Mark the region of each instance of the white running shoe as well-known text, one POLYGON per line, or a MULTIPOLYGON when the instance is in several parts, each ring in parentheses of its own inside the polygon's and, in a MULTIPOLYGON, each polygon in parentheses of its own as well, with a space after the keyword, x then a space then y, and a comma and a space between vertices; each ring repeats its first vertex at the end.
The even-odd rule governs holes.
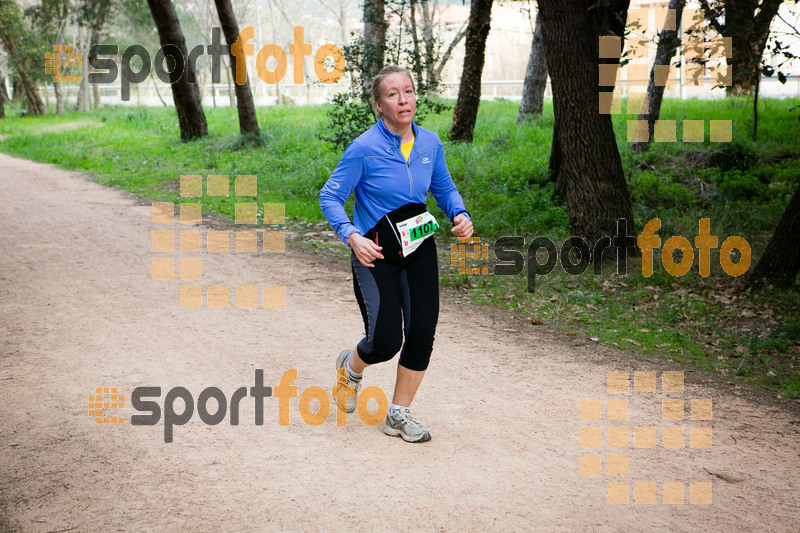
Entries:
POLYGON ((407 407, 404 407, 394 414, 387 414, 384 429, 385 434, 392 436, 401 436, 406 442, 424 442, 431 439, 431 435, 426 425, 417 419, 412 415, 407 407))
POLYGON ((358 393, 361 387, 361 379, 355 379, 351 378, 346 368, 345 364, 352 354, 352 350, 343 350, 338 356, 336 360, 337 376, 337 383, 333 390, 334 400, 338 407, 338 392, 344 387, 353 387, 355 390, 355 396, 346 398, 346 412, 351 413, 356 410, 358 393))

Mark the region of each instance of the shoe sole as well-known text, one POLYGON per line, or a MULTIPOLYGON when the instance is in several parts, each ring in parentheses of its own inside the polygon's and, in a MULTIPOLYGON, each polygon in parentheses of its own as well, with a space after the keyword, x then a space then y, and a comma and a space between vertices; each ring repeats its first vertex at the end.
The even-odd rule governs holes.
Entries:
MULTIPOLYGON (((344 368, 344 361, 348 352, 351 352, 351 350, 343 350, 338 356, 336 361, 336 365, 337 373, 340 368, 344 368)), ((356 404, 350 409, 346 404, 344 412, 349 414, 356 411, 356 404)), ((334 395, 333 400, 339 410, 339 405, 336 397, 334 395)))
POLYGON ((384 434, 391 436, 400 436, 404 441, 409 442, 425 442, 431 440, 431 436, 429 432, 422 434, 419 438, 407 437, 407 435, 402 432, 402 430, 393 428, 385 425, 384 428, 384 434))

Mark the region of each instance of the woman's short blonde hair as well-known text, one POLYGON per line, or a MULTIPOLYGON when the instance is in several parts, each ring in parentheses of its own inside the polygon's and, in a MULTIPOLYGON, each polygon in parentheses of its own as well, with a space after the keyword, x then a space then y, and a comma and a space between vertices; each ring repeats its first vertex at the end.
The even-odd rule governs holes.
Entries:
MULTIPOLYGON (((408 77, 413 88, 414 82, 410 72, 408 70, 396 65, 387 65, 377 74, 373 78, 371 84, 371 94, 373 101, 373 107, 379 99, 382 91, 382 84, 384 79, 390 75, 396 73, 402 73, 408 77)), ((380 116, 382 114, 378 112, 380 116)))

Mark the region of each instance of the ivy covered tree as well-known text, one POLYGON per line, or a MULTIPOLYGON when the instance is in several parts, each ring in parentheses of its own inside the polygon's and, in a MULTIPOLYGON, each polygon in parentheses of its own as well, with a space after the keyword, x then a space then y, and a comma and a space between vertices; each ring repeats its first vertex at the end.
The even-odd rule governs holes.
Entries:
POLYGON ((342 149, 375 123, 377 119, 372 103, 371 88, 372 77, 388 62, 407 68, 415 77, 417 100, 416 122, 422 122, 428 113, 439 113, 448 107, 433 96, 438 82, 437 74, 428 72, 427 65, 440 74, 443 63, 451 55, 452 47, 440 56, 438 52, 441 43, 433 37, 426 36, 424 27, 421 32, 417 21, 418 1, 390 0, 385 3, 367 0, 364 5, 364 35, 353 37, 343 50, 346 60, 345 74, 349 79, 349 88, 333 97, 332 106, 328 114, 331 125, 324 139, 330 142, 338 149, 342 149), (390 18, 401 21, 398 31, 390 31, 386 21, 390 18))
POLYGON ((40 36, 31 31, 24 23, 20 8, 14 0, 0 0, 0 41, 8 54, 11 67, 17 75, 21 86, 27 97, 27 114, 31 116, 45 114, 45 107, 38 90, 37 83, 44 77, 43 59, 48 47, 46 41, 40 36))

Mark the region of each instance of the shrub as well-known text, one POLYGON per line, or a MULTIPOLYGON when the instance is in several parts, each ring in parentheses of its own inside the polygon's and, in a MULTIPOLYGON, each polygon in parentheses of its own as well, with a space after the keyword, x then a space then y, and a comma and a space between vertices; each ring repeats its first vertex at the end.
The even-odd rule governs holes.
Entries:
POLYGON ((630 182, 632 200, 653 209, 661 209, 679 206, 689 206, 697 203, 697 197, 683 185, 670 182, 651 172, 645 171, 634 174, 630 182))
POLYGON ((758 161, 758 157, 754 149, 748 145, 735 142, 729 143, 722 143, 721 147, 710 152, 708 159, 709 164, 717 167, 724 171, 733 170, 747 170, 758 161))
POLYGON ((717 190, 718 197, 729 201, 757 199, 765 194, 766 188, 762 182, 753 173, 747 173, 737 170, 730 170, 724 174, 721 182, 717 190))

